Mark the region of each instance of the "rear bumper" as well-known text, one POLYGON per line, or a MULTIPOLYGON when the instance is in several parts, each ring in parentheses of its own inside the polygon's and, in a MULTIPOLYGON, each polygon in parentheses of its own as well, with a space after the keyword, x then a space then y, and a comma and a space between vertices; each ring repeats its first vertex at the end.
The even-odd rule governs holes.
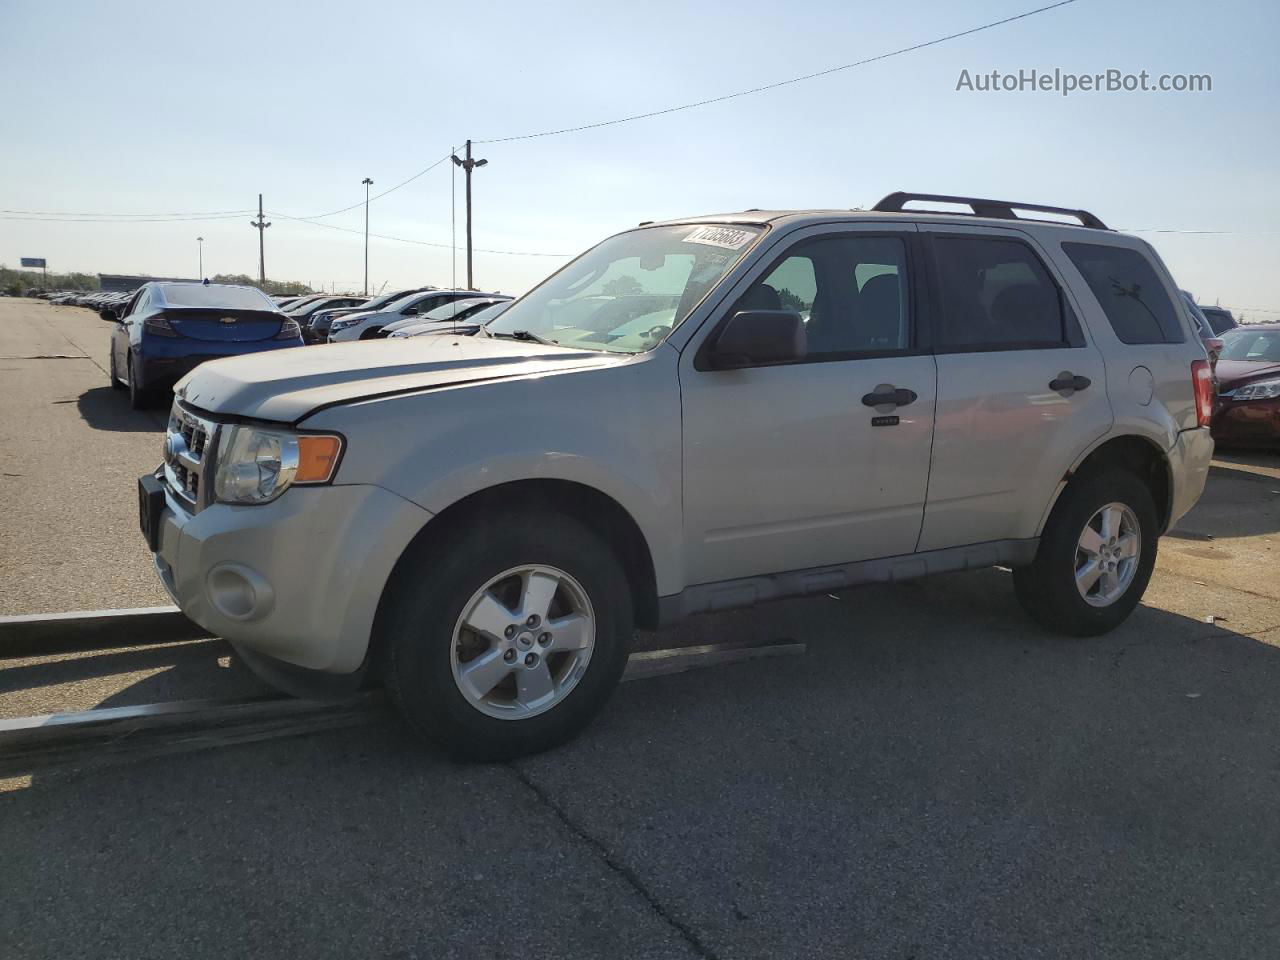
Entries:
POLYGON ((301 346, 302 339, 252 341, 235 343, 211 341, 203 342, 183 338, 168 349, 153 347, 149 341, 141 353, 134 353, 133 360, 135 372, 139 377, 139 385, 145 388, 164 386, 171 387, 184 376, 202 363, 216 359, 301 346))
POLYGON ((1280 399, 1235 401, 1228 398, 1220 398, 1211 425, 1213 437, 1220 443, 1227 444, 1270 446, 1280 446, 1280 399))
POLYGON ((1180 431, 1172 448, 1168 452, 1171 477, 1171 506, 1168 528, 1176 524, 1195 504, 1203 493, 1214 451, 1214 440, 1208 428, 1203 427, 1180 431))

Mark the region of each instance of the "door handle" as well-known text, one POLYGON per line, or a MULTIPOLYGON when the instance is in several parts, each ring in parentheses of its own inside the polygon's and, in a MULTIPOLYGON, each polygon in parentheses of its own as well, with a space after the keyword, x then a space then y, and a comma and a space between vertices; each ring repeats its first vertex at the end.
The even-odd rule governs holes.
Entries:
POLYGON ((1081 391, 1091 386, 1091 379, 1078 375, 1073 375, 1066 371, 1049 383, 1050 389, 1057 391, 1064 391, 1068 390, 1081 391))
POLYGON ((862 403, 867 406, 874 407, 885 405, 902 406, 908 405, 917 399, 917 393, 905 388, 898 388, 880 392, 866 393, 862 398, 862 403))

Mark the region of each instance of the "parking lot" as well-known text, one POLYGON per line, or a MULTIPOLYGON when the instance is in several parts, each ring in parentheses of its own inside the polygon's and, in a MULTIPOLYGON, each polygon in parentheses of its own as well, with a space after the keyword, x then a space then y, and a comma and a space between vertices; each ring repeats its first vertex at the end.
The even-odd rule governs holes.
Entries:
MULTIPOLYGON (((643 957, 1259 957, 1280 954, 1280 886, 1276 882, 1280 790, 1280 576, 1280 455, 1220 455, 1201 503, 1165 538, 1145 602, 1123 626, 1102 638, 1067 641, 1038 629, 1015 603, 1007 571, 988 570, 864 588, 702 618, 639 643, 647 646, 794 638, 807 653, 625 684, 598 721, 566 748, 505 765, 459 766, 418 743, 390 719, 343 731, 11 777, 2 784, 0 820, 6 895, 0 903, 0 955, 11 957, 136 956, 643 957)), ((0 299, 0 615, 167 604, 137 527, 134 479, 159 461, 164 411, 133 412, 105 376, 108 325, 87 310, 0 299)), ((264 689, 218 640, 0 661, 0 717, 255 693, 264 689)))

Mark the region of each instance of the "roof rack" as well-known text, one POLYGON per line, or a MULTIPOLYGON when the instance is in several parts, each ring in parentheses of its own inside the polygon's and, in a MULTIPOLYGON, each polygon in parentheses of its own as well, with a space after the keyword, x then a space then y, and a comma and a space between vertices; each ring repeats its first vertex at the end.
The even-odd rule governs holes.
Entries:
POLYGON ((902 192, 894 192, 881 199, 871 210, 878 212, 897 212, 944 213, 948 211, 904 211, 904 204, 913 201, 929 201, 937 203, 950 203, 970 206, 973 216, 1012 220, 1035 219, 1020 217, 1015 213, 1015 209, 1045 213, 1052 213, 1078 218, 1082 226, 1095 229, 1109 229, 1101 220, 1089 211, 1018 202, 966 197, 902 192))

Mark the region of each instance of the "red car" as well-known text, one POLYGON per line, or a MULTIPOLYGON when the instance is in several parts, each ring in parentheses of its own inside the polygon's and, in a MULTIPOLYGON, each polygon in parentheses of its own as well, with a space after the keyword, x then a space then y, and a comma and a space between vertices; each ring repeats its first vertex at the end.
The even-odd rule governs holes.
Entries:
POLYGON ((1239 445, 1264 446, 1280 449, 1280 323, 1244 325, 1225 332, 1223 336, 1224 346, 1216 366, 1219 388, 1211 425, 1213 438, 1221 446, 1239 445))

